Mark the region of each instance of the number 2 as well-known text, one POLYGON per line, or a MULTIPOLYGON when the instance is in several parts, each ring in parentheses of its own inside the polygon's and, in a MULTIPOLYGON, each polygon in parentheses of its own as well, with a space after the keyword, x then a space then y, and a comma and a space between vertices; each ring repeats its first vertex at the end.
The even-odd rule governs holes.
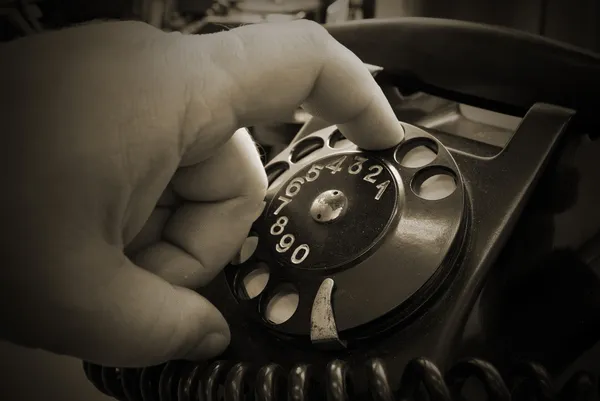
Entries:
POLYGON ((368 182, 372 183, 376 183, 376 181, 375 177, 376 177, 383 171, 383 167, 379 165, 374 165, 368 168, 369 171, 377 170, 374 172, 366 175, 363 179, 368 182))

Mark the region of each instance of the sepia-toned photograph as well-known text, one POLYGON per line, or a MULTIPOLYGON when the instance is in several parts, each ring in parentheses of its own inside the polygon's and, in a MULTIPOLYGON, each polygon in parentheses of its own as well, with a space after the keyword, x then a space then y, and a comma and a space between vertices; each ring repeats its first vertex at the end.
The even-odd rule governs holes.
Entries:
POLYGON ((600 0, 0 0, 0 401, 600 401, 600 0))

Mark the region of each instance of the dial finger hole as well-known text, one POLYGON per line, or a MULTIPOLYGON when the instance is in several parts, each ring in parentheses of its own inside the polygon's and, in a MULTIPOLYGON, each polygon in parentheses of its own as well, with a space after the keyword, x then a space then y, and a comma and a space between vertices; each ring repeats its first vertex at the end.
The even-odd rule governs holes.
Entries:
POLYGON ((236 255, 231 262, 232 265, 237 265, 245 263, 254 253, 257 249, 259 240, 258 236, 252 235, 247 237, 242 246, 240 250, 236 255))
POLYGON ((288 163, 284 162, 277 162, 270 165, 265 168, 266 173, 269 187, 277 186, 277 185, 281 184, 281 177, 289 168, 288 163))
POLYGON ((410 141, 401 146, 397 151, 395 157, 397 162, 404 167, 411 168, 419 168, 425 166, 433 161, 437 157, 438 151, 438 146, 434 141, 427 139, 420 139, 418 140, 410 141))
POLYGON ((420 171, 413 181, 413 192, 420 197, 427 200, 441 200, 451 195, 457 188, 456 178, 454 174, 446 169, 436 168, 432 168, 420 171))
POLYGON ((316 137, 312 137, 301 141, 297 144, 296 144, 291 152, 290 159, 293 163, 296 163, 308 156, 314 152, 320 149, 324 146, 324 141, 320 138, 316 137))
POLYGON ((330 137, 329 142, 329 146, 332 148, 337 149, 349 147, 353 145, 353 143, 342 135, 340 131, 336 130, 330 137))
POLYGON ((240 296, 245 299, 249 300, 258 297, 263 292, 267 285, 270 277, 269 267, 265 264, 267 263, 259 262, 254 269, 244 276, 240 283, 241 287, 240 296))
POLYGON ((299 293, 291 284, 287 284, 278 288, 270 299, 265 309, 264 315, 267 321, 276 325, 282 324, 289 320, 295 313, 299 304, 299 293))

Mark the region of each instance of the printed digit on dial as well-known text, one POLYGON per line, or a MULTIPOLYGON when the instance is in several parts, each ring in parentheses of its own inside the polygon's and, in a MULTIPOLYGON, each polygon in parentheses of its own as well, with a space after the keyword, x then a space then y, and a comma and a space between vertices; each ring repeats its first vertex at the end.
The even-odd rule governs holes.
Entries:
POLYGON ((390 180, 386 180, 386 181, 379 184, 375 187, 379 190, 375 196, 375 200, 380 200, 385 191, 389 185, 390 184, 390 180))
POLYGON ((358 174, 362 171, 363 167, 363 164, 369 159, 361 156, 355 156, 355 158, 353 158, 357 161, 351 165, 348 169, 348 173, 354 175, 358 174))
POLYGON ((270 231, 271 235, 278 236, 276 235, 280 235, 283 233, 285 228, 289 221, 288 217, 284 216, 282 216, 271 226, 270 231))
POLYGON ((300 177, 297 177, 290 182, 287 187, 286 190, 285 194, 289 197, 293 197, 299 193, 301 189, 302 186, 305 182, 304 178, 300 177))
POLYGON ((318 179, 323 168, 323 166, 316 164, 314 164, 307 173, 305 177, 306 181, 308 182, 312 182, 318 179))
POLYGON ((347 158, 347 156, 345 155, 335 160, 331 163, 326 166, 327 169, 331 170, 331 174, 335 174, 343 169, 341 167, 347 158))
POLYGON ((295 241, 295 239, 294 235, 290 234, 286 234, 281 237, 281 238, 279 242, 276 246, 276 251, 280 253, 284 253, 288 251, 295 241))
POLYGON ((292 201, 292 199, 287 198, 283 196, 279 196, 278 199, 278 200, 282 202, 274 212, 273 214, 276 215, 278 215, 284 207, 292 201))
POLYGON ((302 244, 296 248, 292 254, 291 258, 291 262, 294 264, 299 264, 303 262, 308 256, 310 252, 310 247, 306 244, 302 244))
POLYGON ((367 169, 370 171, 376 171, 367 175, 362 179, 370 183, 376 183, 376 181, 375 177, 376 177, 383 171, 383 167, 379 165, 373 165, 367 169))

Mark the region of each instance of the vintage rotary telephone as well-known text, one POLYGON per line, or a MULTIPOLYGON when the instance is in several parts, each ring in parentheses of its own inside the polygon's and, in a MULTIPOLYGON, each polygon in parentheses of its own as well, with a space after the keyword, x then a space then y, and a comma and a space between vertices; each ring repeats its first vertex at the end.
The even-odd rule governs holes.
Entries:
POLYGON ((379 152, 360 151, 334 128, 307 123, 289 147, 265 165, 270 183, 266 209, 250 233, 246 251, 209 286, 200 290, 226 315, 232 330, 232 345, 220 359, 197 364, 179 361, 142 369, 122 369, 85 363, 85 373, 98 389, 115 398, 129 401, 238 400, 433 400, 598 400, 598 385, 592 372, 569 372, 569 367, 600 339, 600 281, 595 263, 600 252, 593 239, 584 247, 555 247, 552 238, 555 216, 575 206, 580 178, 569 155, 579 142, 591 141, 598 128, 594 99, 600 92, 600 56, 524 33, 464 22, 417 18, 353 22, 329 27, 330 33, 366 62, 383 68, 376 78, 387 91, 404 130, 405 140, 395 148, 379 152), (500 113, 517 124, 490 132, 490 125, 464 121, 456 114, 441 125, 410 123, 427 120, 431 98, 413 109, 403 106, 421 92, 500 113), (265 317, 280 290, 294 294, 295 313, 281 318, 265 317), (258 293, 244 284, 259 271, 269 271, 258 293), (418 165, 408 155, 419 146, 432 156, 418 165), (476 337, 464 340, 474 314, 480 315, 476 337), (433 176, 446 184, 432 196, 426 189, 433 176))

